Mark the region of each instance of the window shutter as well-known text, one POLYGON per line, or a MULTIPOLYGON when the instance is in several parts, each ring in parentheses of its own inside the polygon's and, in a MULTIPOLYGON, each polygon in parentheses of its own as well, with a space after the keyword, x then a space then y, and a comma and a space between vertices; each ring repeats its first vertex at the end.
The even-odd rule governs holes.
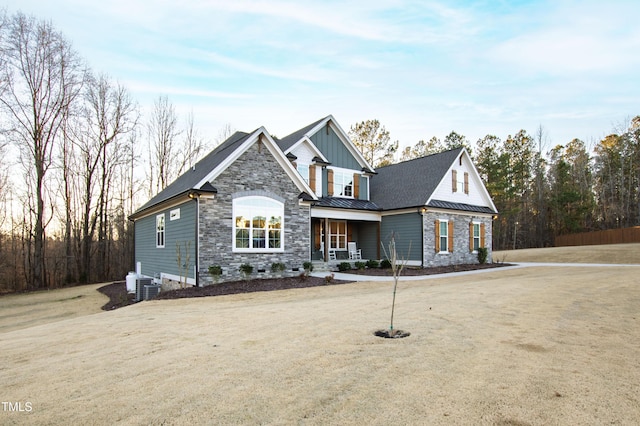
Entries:
POLYGON ((474 226, 473 222, 470 222, 469 227, 469 251, 472 252, 473 252, 474 248, 474 226))
POLYGON ((453 253, 454 249, 454 243, 453 245, 454 240, 453 235, 454 227, 454 223, 451 219, 448 223, 448 251, 453 253))
POLYGON ((439 220, 436 220, 435 223, 435 252, 438 253, 440 252, 440 224, 439 220))
POLYGON ((485 225, 483 222, 480 226, 480 247, 485 247, 485 225))
POLYGON ((469 175, 466 171, 464 174, 464 193, 468 195, 469 193, 469 175))
POLYGON ((360 175, 356 173, 354 173, 353 178, 353 194, 354 198, 358 199, 359 197, 359 189, 360 175))
POLYGON ((327 186, 328 186, 327 191, 328 196, 333 196, 334 187, 333 184, 333 170, 329 169, 327 172, 328 181, 327 186))
POLYGON ((452 192, 457 192, 457 172, 456 170, 452 170, 452 192))
POLYGON ((319 221, 315 221, 313 225, 314 237, 314 249, 317 250, 321 250, 321 222, 319 221))
POLYGON ((310 165, 309 168, 309 185, 311 189, 315 192, 316 190, 316 166, 314 165, 310 165))

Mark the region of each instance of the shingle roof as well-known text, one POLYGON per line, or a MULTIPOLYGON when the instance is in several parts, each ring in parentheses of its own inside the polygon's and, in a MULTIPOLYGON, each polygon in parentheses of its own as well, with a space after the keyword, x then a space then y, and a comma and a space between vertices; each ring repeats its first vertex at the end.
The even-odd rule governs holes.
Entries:
POLYGON ((137 216, 145 210, 155 205, 183 194, 191 190, 196 189, 207 190, 211 191, 211 185, 204 189, 206 182, 202 189, 194 187, 222 162, 232 152, 248 138, 251 134, 238 131, 217 147, 201 160, 193 167, 184 173, 141 207, 131 216, 137 216))
POLYGON ((463 148, 457 148, 452 150, 383 167, 377 169, 378 174, 371 177, 370 192, 370 197, 372 201, 384 210, 389 210, 413 207, 424 206, 450 167, 459 155, 463 148))
POLYGON ((379 211, 381 210, 379 206, 372 202, 367 200, 353 199, 333 197, 322 197, 319 201, 314 204, 315 207, 325 207, 336 208, 349 209, 364 210, 379 211))
POLYGON ((297 142, 306 134, 315 127, 321 122, 329 116, 327 116, 312 123, 286 136, 281 139, 277 139, 276 142, 282 151, 285 152, 290 148, 297 142))

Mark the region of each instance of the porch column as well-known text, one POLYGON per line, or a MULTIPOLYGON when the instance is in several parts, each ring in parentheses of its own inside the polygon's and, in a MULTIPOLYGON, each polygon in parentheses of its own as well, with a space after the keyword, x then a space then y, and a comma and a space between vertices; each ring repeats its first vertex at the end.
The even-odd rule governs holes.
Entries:
POLYGON ((329 227, 329 219, 325 217, 324 222, 324 230, 323 228, 324 236, 324 261, 328 263, 329 255, 329 231, 328 233, 329 227))

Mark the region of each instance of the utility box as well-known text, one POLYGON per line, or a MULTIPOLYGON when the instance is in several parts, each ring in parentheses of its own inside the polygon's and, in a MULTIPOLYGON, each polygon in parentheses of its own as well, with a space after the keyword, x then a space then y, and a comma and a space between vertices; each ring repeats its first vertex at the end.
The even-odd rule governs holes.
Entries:
POLYGON ((161 287, 160 285, 144 285, 144 289, 143 298, 145 300, 149 300, 154 298, 159 294, 161 287))
POLYGON ((151 278, 144 278, 140 277, 136 279, 136 295, 135 299, 136 301, 140 301, 144 300, 144 287, 148 285, 153 285, 153 279, 151 278))

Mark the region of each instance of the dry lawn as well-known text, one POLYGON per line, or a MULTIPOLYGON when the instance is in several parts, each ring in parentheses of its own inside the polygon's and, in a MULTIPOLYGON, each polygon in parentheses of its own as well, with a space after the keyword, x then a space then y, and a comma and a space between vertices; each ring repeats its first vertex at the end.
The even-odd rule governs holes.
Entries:
POLYGON ((507 262, 541 262, 564 263, 585 263, 626 264, 640 264, 640 244, 614 244, 608 245, 565 247, 557 247, 541 249, 528 249, 497 251, 492 252, 494 261, 507 262))
POLYGON ((396 325, 412 333, 409 338, 394 340, 376 338, 372 331, 387 326, 392 289, 389 283, 366 283, 208 298, 145 302, 124 308, 0 333, 0 400, 32 403, 32 412, 0 412, 0 424, 353 424, 483 424, 516 425, 637 424, 640 414, 640 311, 639 267, 566 267, 558 266, 497 270, 471 275, 400 283, 396 311, 396 325))

